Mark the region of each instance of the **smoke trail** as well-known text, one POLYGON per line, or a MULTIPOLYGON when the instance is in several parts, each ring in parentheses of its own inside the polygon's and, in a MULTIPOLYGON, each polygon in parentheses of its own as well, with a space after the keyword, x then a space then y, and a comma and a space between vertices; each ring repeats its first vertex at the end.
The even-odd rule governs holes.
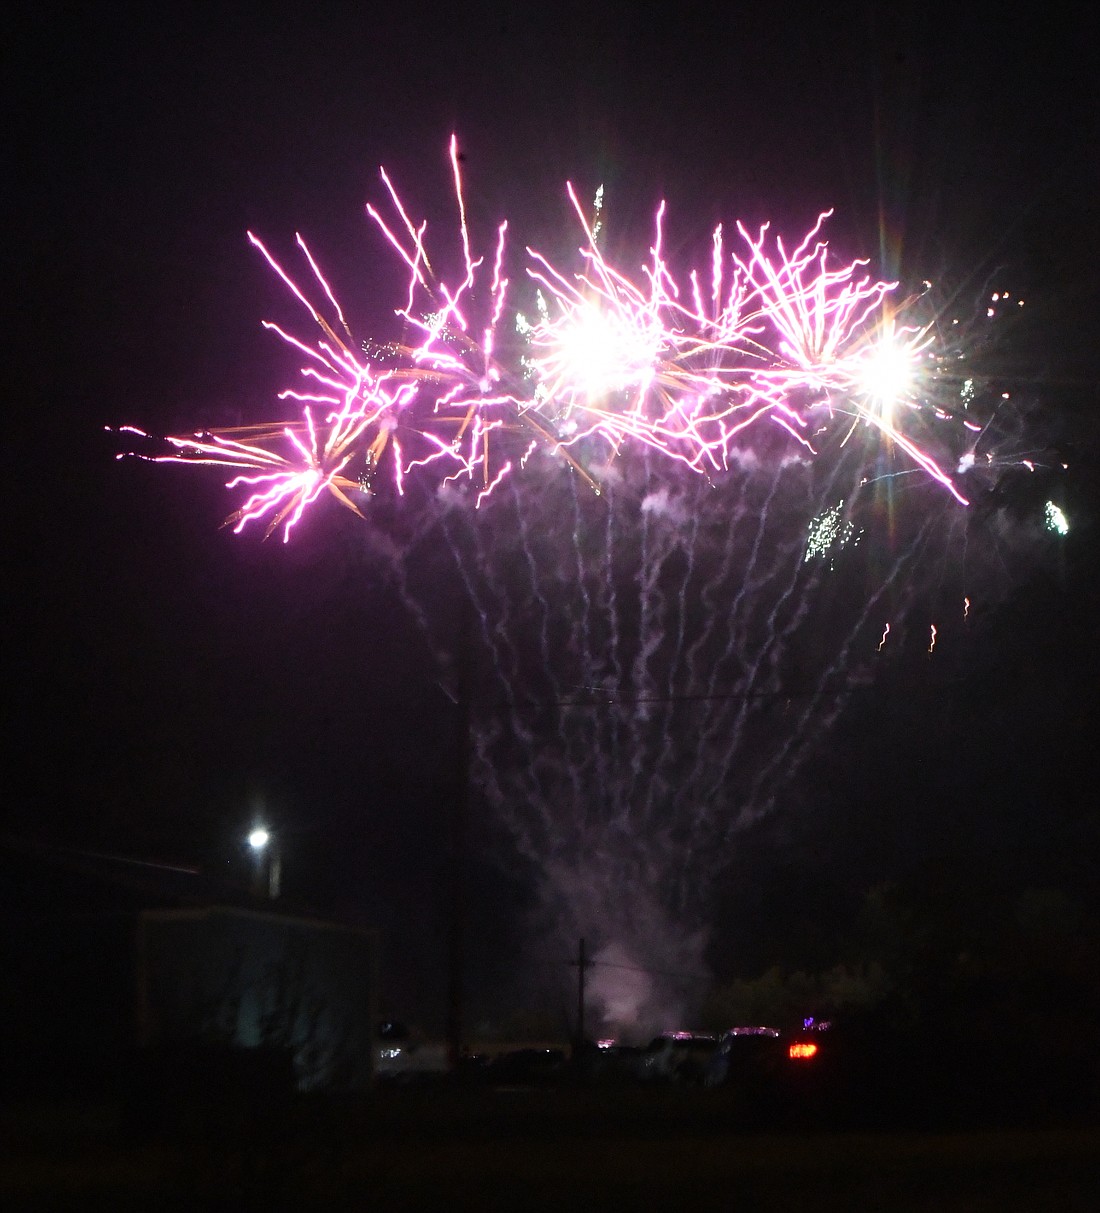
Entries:
POLYGON ((821 587, 851 571, 806 558, 807 525, 842 490, 851 494, 858 467, 787 460, 748 460, 717 481, 677 474, 645 453, 621 457, 604 476, 601 496, 558 464, 531 469, 523 493, 512 488, 472 511, 457 494, 439 494, 416 534, 390 548, 398 590, 437 654, 470 648, 474 789, 542 877, 541 901, 566 956, 582 934, 597 954, 618 957, 592 988, 620 1024, 644 1030, 688 998, 675 975, 704 973, 705 929, 713 880, 728 860, 728 841, 735 824, 769 810, 779 789, 806 761, 846 692, 843 666, 862 639, 877 641, 882 621, 873 609, 890 582, 877 580, 856 605, 821 587), (638 1002, 630 1014, 615 973, 628 974, 638 1002))
POLYGON ((513 484, 475 509, 460 494, 445 491, 415 512, 418 530, 390 549, 399 590, 436 653, 451 660, 459 647, 470 649, 474 791, 541 877, 541 913, 564 961, 582 935, 599 961, 590 986, 614 1030, 667 1028, 700 988, 715 882, 729 863, 738 831, 774 811, 820 751, 852 695, 904 646, 910 618, 914 637, 966 608, 974 594, 995 602, 1013 580, 1001 555, 1010 542, 1034 542, 1036 527, 1019 528, 1000 495, 1002 474, 1018 474, 1022 462, 987 428, 975 446, 975 508, 965 511, 921 479, 882 471, 880 448, 847 437, 813 460, 758 440, 713 480, 691 473, 644 450, 623 451, 605 468, 591 468, 604 489, 598 496, 574 471, 540 454, 528 465, 522 490, 513 484))

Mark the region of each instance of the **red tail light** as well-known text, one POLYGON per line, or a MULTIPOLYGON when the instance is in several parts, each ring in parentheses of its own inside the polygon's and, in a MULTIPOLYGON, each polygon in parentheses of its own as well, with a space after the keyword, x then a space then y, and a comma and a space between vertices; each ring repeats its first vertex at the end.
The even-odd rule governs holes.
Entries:
POLYGON ((792 1043, 789 1047, 789 1057, 792 1059, 809 1059, 815 1056, 818 1051, 818 1044, 811 1042, 798 1042, 792 1043))

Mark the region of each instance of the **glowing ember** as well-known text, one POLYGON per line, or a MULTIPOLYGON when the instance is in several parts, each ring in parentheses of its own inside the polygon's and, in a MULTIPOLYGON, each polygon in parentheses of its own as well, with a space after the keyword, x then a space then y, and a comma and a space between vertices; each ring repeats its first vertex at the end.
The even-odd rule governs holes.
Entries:
POLYGON ((1044 508, 1044 515, 1046 528, 1059 535, 1064 536, 1069 533, 1069 523, 1063 511, 1053 501, 1048 501, 1044 508))

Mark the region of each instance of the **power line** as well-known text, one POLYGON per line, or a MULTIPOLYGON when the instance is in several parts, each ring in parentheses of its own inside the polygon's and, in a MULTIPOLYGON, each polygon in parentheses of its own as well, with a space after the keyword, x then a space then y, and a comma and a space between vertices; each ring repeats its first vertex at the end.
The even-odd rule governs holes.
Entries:
MULTIPOLYGON (((658 976, 703 981, 711 981, 710 974, 669 971, 614 963, 590 959, 586 959, 585 964, 587 968, 601 967, 658 976)), ((574 960, 563 962, 575 968, 578 962, 574 960)))

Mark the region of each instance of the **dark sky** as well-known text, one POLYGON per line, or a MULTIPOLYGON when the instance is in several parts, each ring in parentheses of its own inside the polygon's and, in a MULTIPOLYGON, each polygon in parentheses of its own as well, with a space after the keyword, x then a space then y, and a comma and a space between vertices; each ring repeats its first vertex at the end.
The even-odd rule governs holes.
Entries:
MULTIPOLYGON (((886 272, 951 277, 970 295, 1002 268, 1029 294, 1031 324, 1000 357, 1043 401, 1043 427, 1073 459, 1069 485, 1078 512, 1060 572, 1030 579, 939 683, 902 665, 858 701, 818 779, 736 851, 726 914, 758 925, 728 936, 747 969, 779 954, 805 923, 791 902, 842 913, 855 891, 943 849, 1004 857, 1030 847, 1046 856, 1036 879, 1069 880, 1066 854, 1081 851, 1076 764, 1084 760, 1096 645, 1094 564, 1098 108, 1091 32, 1084 8, 982 9, 927 5, 789 7, 613 4, 372 6, 317 2, 306 5, 163 5, 112 15, 98 5, 18 4, 5 15, 5 287, 8 358, 10 656, 8 806, 11 829, 77 847, 233 867, 243 826, 261 809, 286 833, 288 885, 319 906, 386 927, 390 962, 411 999, 428 996, 433 966, 408 962, 442 945, 442 808, 452 770, 449 710, 431 656, 376 573, 351 517, 322 508, 288 547, 217 529, 231 505, 216 476, 114 460, 117 443, 102 427, 130 422, 160 433, 269 417, 289 366, 258 322, 293 314, 278 285, 244 239, 249 228, 283 250, 301 229, 363 329, 383 330, 404 284, 362 212, 384 162, 410 202, 433 220, 448 216, 447 137, 459 133, 473 221, 510 220, 525 241, 567 251, 564 180, 606 185, 615 232, 647 240, 654 203, 669 200, 672 247, 703 248, 715 221, 765 219, 797 232, 824 207, 836 206, 835 239, 856 252, 889 251, 886 272)), ((488 841, 474 862, 476 930, 490 933, 481 968, 507 967, 508 920, 527 904, 523 879, 495 876, 488 841)))

